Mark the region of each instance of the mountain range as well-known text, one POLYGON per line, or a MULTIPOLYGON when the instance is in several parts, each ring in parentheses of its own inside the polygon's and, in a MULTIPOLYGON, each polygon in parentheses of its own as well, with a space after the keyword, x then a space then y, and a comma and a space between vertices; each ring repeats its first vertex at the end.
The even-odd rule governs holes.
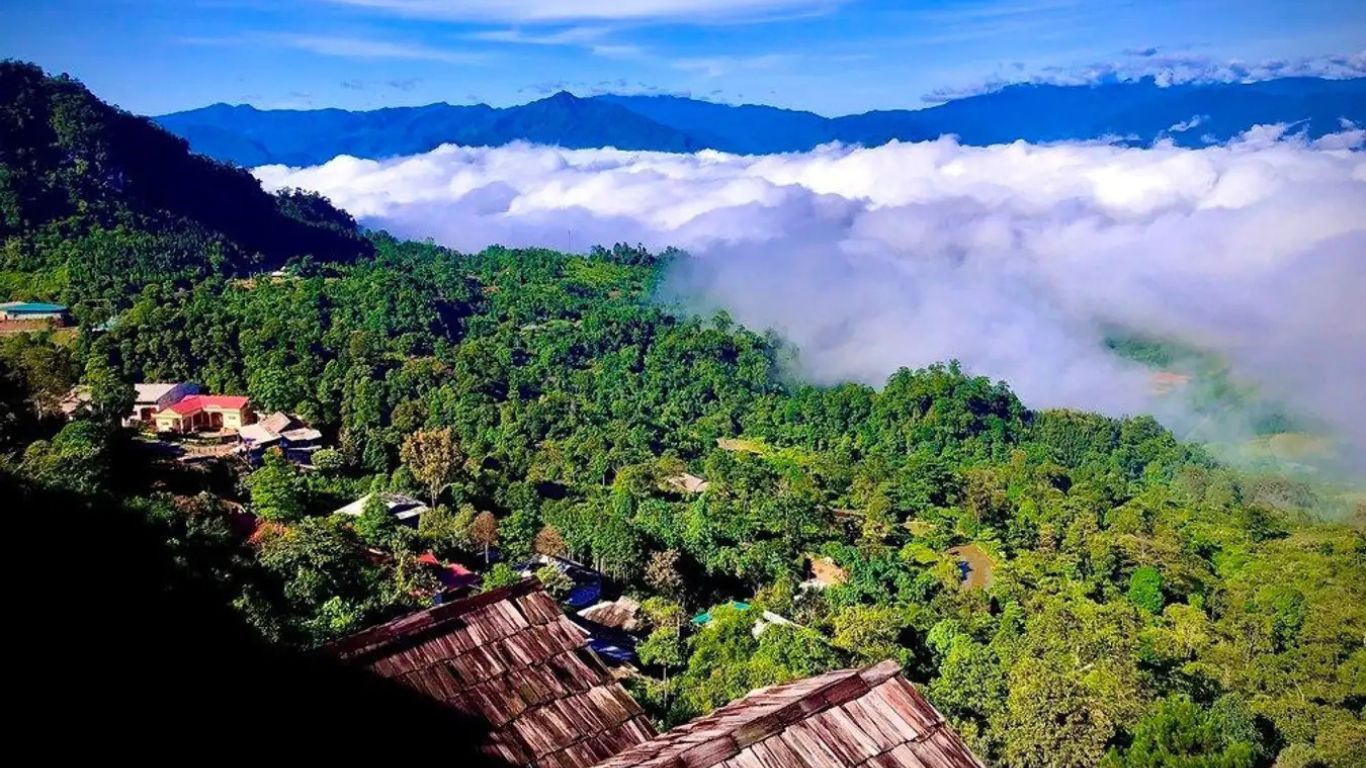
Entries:
POLYGON ((1315 137, 1340 130, 1345 121, 1366 124, 1366 79, 1286 78, 1261 82, 1161 85, 1152 79, 1081 86, 1021 84, 919 110, 885 110, 831 118, 809 112, 758 105, 731 105, 677 96, 609 95, 578 97, 565 92, 515 107, 440 104, 372 110, 263 110, 247 105, 218 104, 154 118, 161 126, 186 139, 195 152, 248 167, 266 164, 314 165, 342 154, 374 159, 425 152, 444 143, 491 147, 521 141, 575 148, 610 147, 685 153, 708 148, 745 155, 800 151, 834 141, 872 146, 892 141, 929 141, 950 133, 966 144, 982 145, 1022 141, 1108 140, 1145 145, 1164 138, 1184 147, 1224 142, 1257 124, 1284 123, 1315 137))

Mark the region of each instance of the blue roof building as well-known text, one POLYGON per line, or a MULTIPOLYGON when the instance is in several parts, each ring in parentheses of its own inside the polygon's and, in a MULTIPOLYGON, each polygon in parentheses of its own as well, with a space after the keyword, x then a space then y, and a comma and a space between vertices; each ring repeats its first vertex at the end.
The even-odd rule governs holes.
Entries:
POLYGON ((13 302, 0 303, 0 319, 7 320, 40 320, 44 319, 57 320, 65 319, 68 308, 64 305, 40 302, 13 302))

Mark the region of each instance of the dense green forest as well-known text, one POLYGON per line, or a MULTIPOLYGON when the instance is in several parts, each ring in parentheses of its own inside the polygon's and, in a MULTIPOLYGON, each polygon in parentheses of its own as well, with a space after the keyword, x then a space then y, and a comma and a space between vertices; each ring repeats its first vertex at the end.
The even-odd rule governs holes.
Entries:
POLYGON ((563 554, 604 571, 615 590, 642 598, 651 623, 632 690, 661 724, 675 724, 769 683, 894 657, 988 763, 1005 766, 1366 766, 1366 511, 1347 522, 1321 522, 1313 488, 1277 475, 1244 475, 1175 438, 1152 418, 1031 410, 1004 385, 970 375, 952 363, 896 373, 882 386, 811 387, 783 376, 784 342, 717 317, 694 318, 651 300, 669 255, 620 245, 583 255, 495 248, 474 255, 357 231, 348 217, 313 196, 266 197, 244 173, 197 158, 149 124, 100 105, 76 83, 8 63, 0 71, 0 202, 4 215, 0 285, 10 297, 67 301, 78 319, 114 320, 105 330, 0 337, 0 473, 24 495, 60 493, 118 507, 155 527, 186 581, 209 590, 270 641, 306 649, 422 605, 426 575, 414 558, 427 550, 484 571, 486 587, 515 578, 508 565, 536 552, 563 554), (130 404, 132 381, 192 379, 212 391, 249 394, 258 409, 297 412, 335 441, 306 472, 272 454, 256 469, 172 467, 139 453, 116 422, 130 404), (434 503, 416 531, 396 526, 381 512, 341 521, 328 512, 374 488, 399 489, 434 503), (952 548, 975 543, 989 583, 966 589, 952 548), (55 403, 78 381, 90 387, 91 407, 69 423, 55 416, 55 403), (825 589, 803 588, 811 558, 830 558, 849 578, 825 589), (709 481, 699 494, 668 483, 685 470, 709 481), (756 636, 751 627, 760 608, 788 618, 756 636), (264 521, 249 538, 233 525, 242 508, 264 521), (712 621, 698 628, 686 618, 710 608, 712 621), (288 277, 263 274, 287 262, 288 277))

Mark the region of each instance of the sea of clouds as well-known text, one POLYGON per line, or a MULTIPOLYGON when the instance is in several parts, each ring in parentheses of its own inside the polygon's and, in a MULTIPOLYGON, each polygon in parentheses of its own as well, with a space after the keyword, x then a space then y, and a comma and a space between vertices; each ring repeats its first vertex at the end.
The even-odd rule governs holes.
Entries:
POLYGON ((1183 416, 1155 396, 1148 371, 1114 356, 1103 345, 1104 329, 1119 325, 1221 352, 1240 381, 1333 431, 1349 446, 1366 446, 1366 152, 1366 131, 1345 123, 1341 132, 1311 143, 1279 126, 1258 127, 1228 145, 1188 150, 1161 144, 1142 149, 1095 143, 969 147, 950 139, 867 148, 829 145, 806 153, 763 156, 576 150, 518 144, 496 148, 444 146, 423 155, 379 161, 340 157, 315 168, 261 167, 254 172, 267 188, 298 187, 319 191, 372 227, 473 252, 493 243, 584 250, 590 245, 627 242, 688 250, 666 282, 668 293, 698 312, 724 308, 747 327, 776 329, 798 346, 800 374, 822 384, 850 379, 879 385, 895 369, 958 358, 969 371, 1008 381, 1029 405, 1079 407, 1114 414, 1156 412, 1180 430, 1183 416))

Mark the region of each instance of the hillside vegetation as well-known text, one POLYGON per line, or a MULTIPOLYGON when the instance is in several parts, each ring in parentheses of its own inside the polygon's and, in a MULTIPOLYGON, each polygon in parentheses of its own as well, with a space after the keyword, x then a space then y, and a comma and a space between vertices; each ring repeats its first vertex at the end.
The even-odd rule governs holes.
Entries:
POLYGON ((0 290, 19 298, 39 297, 79 304, 116 303, 148 282, 164 279, 194 279, 272 269, 292 258, 349 259, 369 251, 369 244, 358 236, 351 218, 307 193, 287 191, 275 196, 265 193, 250 174, 186 152, 186 143, 144 119, 103 104, 77 82, 48 76, 32 65, 0 61, 0 266, 7 274, 0 290))
MULTIPOLYGON (((25 518, 57 519, 55 493, 145 521, 159 534, 181 579, 207 592, 263 638, 307 649, 423 604, 430 577, 414 565, 427 550, 484 572, 486 587, 515 578, 508 567, 535 552, 562 554, 602 570, 616 589, 643 599, 651 633, 639 648, 644 674, 630 683, 662 724, 681 722, 760 686, 852 664, 894 658, 989 763, 1018 768, 1111 766, 1359 766, 1366 762, 1366 510, 1352 524, 1317 522, 1312 489, 1275 476, 1245 476, 1180 442, 1151 418, 1032 410, 1005 385, 966 374, 953 363, 897 372, 880 389, 856 385, 822 388, 784 381, 782 340, 734 325, 726 315, 686 317, 650 299, 672 255, 623 246, 584 255, 492 248, 476 255, 399 240, 380 233, 363 241, 321 200, 326 241, 348 248, 305 250, 287 278, 231 279, 253 261, 246 254, 299 255, 301 245, 251 240, 188 203, 168 214, 168 195, 139 189, 132 159, 86 182, 89 166, 50 146, 56 132, 86 137, 73 146, 104 147, 120 158, 118 131, 134 119, 99 106, 75 83, 43 80, 20 103, 87 105, 76 114, 15 107, 16 92, 5 85, 5 113, 44 114, 46 127, 16 131, 7 125, 3 172, 9 212, 2 286, 56 284, 81 316, 112 303, 118 322, 61 348, 39 334, 0 341, 0 477, 25 518), (258 410, 284 409, 303 415, 337 446, 304 471, 273 456, 239 478, 229 465, 203 470, 170 467, 132 449, 116 422, 129 403, 128 381, 193 379, 212 391, 249 394, 258 410), (391 524, 383 514, 340 520, 329 512, 372 489, 399 489, 435 504, 416 531, 391 524), (73 276, 91 264, 103 270, 90 239, 107 230, 184 245, 171 266, 155 250, 118 250, 127 265, 117 284, 73 276), (79 379, 91 388, 92 408, 65 424, 52 416, 51 403, 79 379), (803 586, 811 558, 830 558, 848 580, 819 590, 803 586), (981 588, 965 586, 955 550, 992 565, 981 588), (261 522, 249 539, 233 525, 239 503, 261 522), (764 609, 789 619, 755 636, 754 619, 764 609), (686 471, 707 480, 699 494, 670 481, 686 471), (685 617, 710 609, 711 622, 695 628, 685 617), (68 233, 48 210, 82 222, 68 233)), ((273 221, 283 232, 319 232, 318 223, 290 224, 299 212, 244 186, 226 183, 216 199, 221 207, 269 202, 258 239, 273 221)), ((165 152, 147 161, 197 168, 204 178, 239 179, 162 135, 165 152)), ((107 552, 101 588, 119 590, 120 552, 107 552)), ((7 64, 6 84, 32 69, 7 64)))

